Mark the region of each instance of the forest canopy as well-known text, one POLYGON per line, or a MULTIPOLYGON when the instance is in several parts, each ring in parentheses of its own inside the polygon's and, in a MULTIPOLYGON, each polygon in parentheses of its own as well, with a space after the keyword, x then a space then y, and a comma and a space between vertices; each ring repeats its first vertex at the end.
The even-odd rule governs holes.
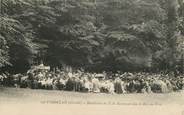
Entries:
POLYGON ((177 60, 181 59, 184 52, 184 0, 1 0, 0 6, 1 11, 0 18, 0 67, 2 72, 8 69, 14 72, 25 72, 31 65, 40 63, 42 60, 43 63, 52 67, 61 67, 65 65, 82 68, 92 71, 115 71, 119 70, 126 71, 139 71, 150 68, 156 70, 156 68, 160 70, 172 69, 177 65, 177 60))

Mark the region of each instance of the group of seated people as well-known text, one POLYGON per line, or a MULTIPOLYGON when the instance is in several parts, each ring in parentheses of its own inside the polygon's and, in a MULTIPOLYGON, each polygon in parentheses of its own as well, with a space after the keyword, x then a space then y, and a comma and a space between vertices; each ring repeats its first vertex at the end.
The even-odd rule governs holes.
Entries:
POLYGON ((72 91, 79 92, 83 92, 104 93, 116 94, 131 93, 166 93, 174 91, 178 91, 184 89, 184 78, 182 75, 175 77, 173 75, 158 73, 160 74, 152 73, 148 73, 142 72, 132 73, 128 72, 122 73, 119 72, 114 74, 115 73, 110 73, 110 74, 105 72, 98 74, 100 73, 91 73, 78 70, 74 72, 68 72, 59 70, 57 71, 39 71, 29 72, 24 75, 22 74, 18 74, 14 75, 4 74, 0 75, 0 86, 15 87, 26 88, 37 89, 58 90, 72 91))

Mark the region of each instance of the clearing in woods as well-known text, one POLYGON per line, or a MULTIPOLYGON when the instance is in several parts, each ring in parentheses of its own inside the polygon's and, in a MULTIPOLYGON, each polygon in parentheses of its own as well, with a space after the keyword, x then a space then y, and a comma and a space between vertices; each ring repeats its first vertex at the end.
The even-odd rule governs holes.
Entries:
POLYGON ((153 93, 149 94, 114 94, 94 93, 90 93, 70 92, 64 91, 44 90, 35 90, 29 89, 11 88, 7 88, 1 87, 0 90, 0 104, 7 103, 5 104, 22 103, 26 104, 25 103, 50 104, 97 104, 102 105, 100 104, 120 105, 167 105, 171 105, 175 104, 184 105, 184 91, 170 93, 162 94, 157 94, 153 93))

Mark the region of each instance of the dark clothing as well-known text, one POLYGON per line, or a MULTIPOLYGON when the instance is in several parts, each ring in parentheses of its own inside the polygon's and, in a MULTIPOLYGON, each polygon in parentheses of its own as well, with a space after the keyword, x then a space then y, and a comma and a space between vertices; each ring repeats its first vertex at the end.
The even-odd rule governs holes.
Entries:
POLYGON ((123 93, 123 88, 122 90, 121 82, 115 82, 114 86, 115 90, 115 93, 119 94, 123 93))
POLYGON ((74 90, 75 83, 74 80, 70 79, 68 79, 68 81, 66 83, 66 89, 67 91, 71 91, 74 90))

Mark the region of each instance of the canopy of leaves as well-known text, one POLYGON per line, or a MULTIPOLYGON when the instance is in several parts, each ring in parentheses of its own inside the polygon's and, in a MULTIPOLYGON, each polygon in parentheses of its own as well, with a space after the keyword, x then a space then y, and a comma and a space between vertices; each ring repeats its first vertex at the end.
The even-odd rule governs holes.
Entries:
POLYGON ((183 9, 182 11, 183 4, 180 0, 177 3, 177 0, 87 0, 25 0, 3 0, 2 4, 2 8, 0 39, 0 67, 8 65, 11 65, 15 68, 23 69, 25 65, 29 67, 33 62, 43 60, 45 64, 50 65, 53 67, 65 64, 77 67, 82 67, 89 70, 111 70, 109 71, 122 70, 126 71, 135 70, 139 70, 154 66, 158 67, 163 64, 163 62, 169 63, 174 60, 173 51, 177 48, 177 43, 174 37, 176 32, 183 34, 184 27, 183 20, 183 9))

